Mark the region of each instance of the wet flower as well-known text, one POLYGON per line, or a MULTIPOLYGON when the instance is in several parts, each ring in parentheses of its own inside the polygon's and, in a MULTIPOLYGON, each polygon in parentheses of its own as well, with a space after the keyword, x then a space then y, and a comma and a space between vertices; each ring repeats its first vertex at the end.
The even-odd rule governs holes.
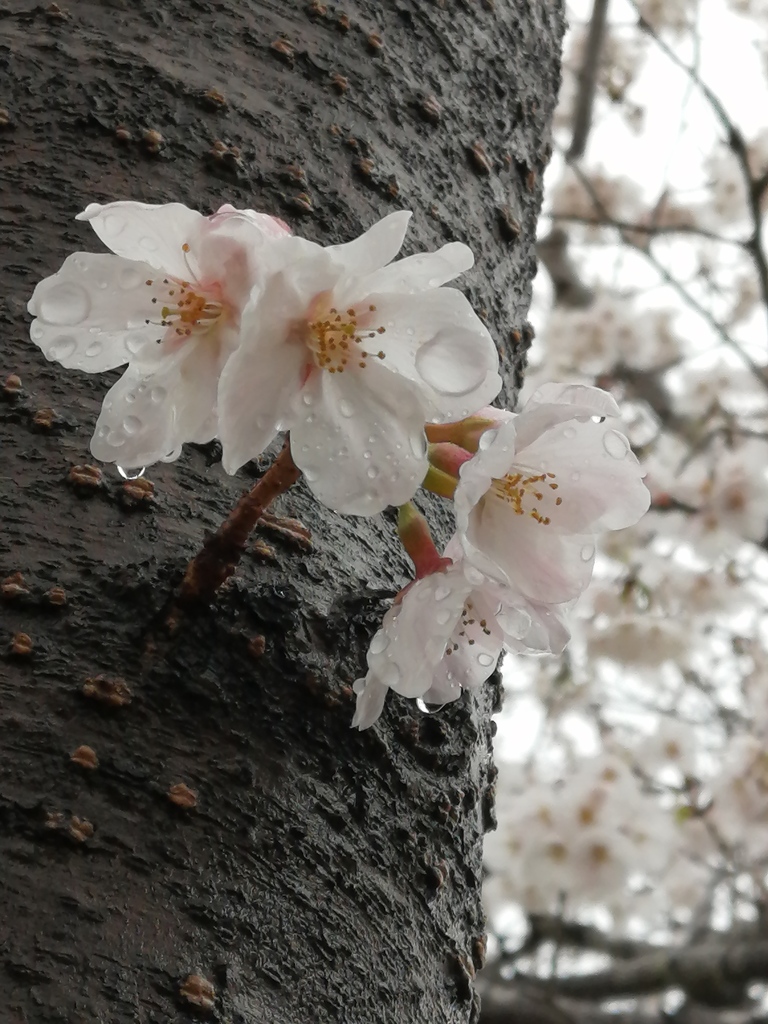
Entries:
POLYGON ((485 574, 537 603, 560 603, 578 597, 591 580, 597 533, 635 524, 648 508, 651 497, 642 481, 642 472, 625 436, 609 420, 620 414, 615 402, 604 390, 580 385, 547 384, 538 389, 517 416, 482 435, 478 454, 462 466, 455 496, 457 523, 467 559, 485 574))
POLYGON ((291 453, 317 498, 344 513, 372 514, 409 500, 427 472, 425 422, 458 419, 491 400, 499 391, 498 359, 493 340, 460 291, 442 286, 473 264, 472 252, 459 242, 391 263, 402 245, 410 213, 390 214, 352 242, 327 248, 300 238, 288 238, 275 248, 273 273, 243 316, 243 329, 250 341, 233 354, 222 374, 219 396, 220 435, 225 469, 231 473, 262 451, 280 429, 291 429, 291 453))
POLYGON ((47 358, 69 368, 98 373, 128 363, 128 368, 105 398, 90 448, 97 459, 135 467, 178 457, 184 441, 206 442, 217 434, 216 402, 218 381, 222 366, 241 340, 241 313, 257 282, 265 244, 290 233, 281 220, 225 205, 209 218, 178 203, 157 206, 132 202, 116 202, 105 205, 92 204, 77 218, 88 221, 113 254, 76 253, 68 257, 59 271, 37 285, 27 308, 32 315, 31 336, 47 358))
POLYGON ((354 684, 358 696, 353 725, 365 730, 379 718, 389 688, 409 698, 421 698, 425 703, 442 705, 458 699, 463 689, 476 689, 492 675, 503 648, 530 653, 560 653, 570 637, 563 620, 567 607, 548 607, 530 602, 517 593, 487 578, 461 557, 460 543, 454 537, 446 549, 444 557, 456 560, 447 567, 423 577, 405 589, 384 617, 382 626, 372 639, 367 656, 368 674, 354 684))

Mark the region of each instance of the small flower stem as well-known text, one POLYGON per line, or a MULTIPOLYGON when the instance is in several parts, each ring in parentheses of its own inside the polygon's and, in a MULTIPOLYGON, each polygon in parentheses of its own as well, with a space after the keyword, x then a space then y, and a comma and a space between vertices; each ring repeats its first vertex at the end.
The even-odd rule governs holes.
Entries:
MULTIPOLYGON (((250 535, 261 516, 275 499, 290 488, 299 478, 301 473, 294 463, 290 452, 290 442, 287 438, 283 449, 268 470, 247 494, 243 495, 227 518, 217 531, 207 538, 201 550, 189 564, 174 604, 176 609, 208 604, 221 586, 234 572, 250 535)), ((169 622, 175 617, 172 611, 169 622)))
POLYGON ((446 498, 453 498, 458 481, 455 477, 438 469, 431 465, 422 483, 422 487, 430 492, 446 498))
POLYGON ((402 545, 414 564, 417 580, 445 568, 452 561, 441 557, 435 545, 426 519, 410 501, 399 507, 397 529, 402 545))

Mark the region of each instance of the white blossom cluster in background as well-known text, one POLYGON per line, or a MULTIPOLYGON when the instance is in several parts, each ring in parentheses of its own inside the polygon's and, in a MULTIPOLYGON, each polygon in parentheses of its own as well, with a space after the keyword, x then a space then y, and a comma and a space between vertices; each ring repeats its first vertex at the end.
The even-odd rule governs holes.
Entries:
MULTIPOLYGON (((526 916, 543 914, 598 927, 606 938, 631 937, 682 949, 700 934, 719 936, 742 923, 764 921, 768 897, 768 281, 763 263, 768 243, 764 215, 768 201, 768 9, 764 3, 683 0, 673 3, 618 0, 611 5, 586 155, 566 164, 591 4, 575 2, 565 49, 565 74, 541 232, 543 265, 534 290, 535 341, 524 395, 552 378, 602 386, 616 399, 651 493, 651 510, 636 527, 604 535, 598 546, 593 584, 570 618, 572 641, 563 656, 524 661, 510 654, 502 669, 508 696, 499 724, 498 830, 486 839, 487 903, 497 934, 509 949, 525 947, 526 916), (716 110, 707 87, 723 106, 716 110)), ((523 971, 548 977, 556 955, 544 948, 515 962, 523 971)), ((570 970, 586 974, 597 967, 570 961, 570 970)), ((641 1007, 653 1017, 661 1003, 641 1007)))
POLYGON ((354 685, 358 696, 353 724, 365 730, 379 718, 388 690, 442 706, 483 683, 494 671, 503 647, 522 653, 561 652, 568 640, 567 612, 590 582, 599 535, 637 523, 650 501, 613 397, 596 387, 547 383, 540 387, 518 414, 487 406, 499 393, 498 354, 490 335, 461 292, 444 285, 473 264, 472 250, 459 242, 396 261, 411 214, 392 213, 350 243, 325 247, 296 236, 274 217, 226 206, 208 218, 183 206, 117 202, 90 206, 81 214, 113 254, 75 253, 37 287, 30 301, 31 336, 48 358, 72 369, 98 372, 128 364, 105 398, 90 447, 96 457, 131 471, 178 458, 185 443, 221 440, 223 468, 231 474, 265 450, 279 432, 289 431, 291 456, 316 498, 341 514, 371 515, 398 505, 400 537, 416 568, 416 579, 401 592, 369 645, 367 674, 354 685), (455 502, 457 531, 441 557, 426 524, 410 501, 421 485, 455 502))

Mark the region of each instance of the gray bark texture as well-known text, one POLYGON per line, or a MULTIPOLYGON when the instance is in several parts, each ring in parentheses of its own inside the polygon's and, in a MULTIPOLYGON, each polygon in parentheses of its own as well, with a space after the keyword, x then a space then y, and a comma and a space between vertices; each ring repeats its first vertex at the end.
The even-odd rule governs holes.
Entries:
MULTIPOLYGON (((494 824, 491 708, 499 697, 498 680, 433 717, 392 696, 378 725, 362 734, 350 729, 353 680, 362 673, 367 642, 408 571, 388 514, 368 520, 337 516, 320 507, 301 483, 279 501, 275 512, 302 520, 313 543, 265 523, 234 577, 211 605, 166 635, 161 613, 201 543, 269 462, 264 457, 231 479, 220 468, 216 446, 187 447, 177 463, 149 468, 152 496, 108 468, 90 471, 89 440, 104 393, 118 374, 89 376, 48 364, 28 338, 26 303, 37 280, 56 271, 70 251, 102 249, 88 227, 72 219, 91 200, 181 201, 208 214, 224 202, 278 214, 304 235, 327 244, 349 239, 392 209, 416 211, 406 253, 460 239, 474 247, 478 267, 462 283, 500 345, 512 401, 524 366, 535 223, 548 154, 563 21, 559 0, 351 1, 343 9, 283 0, 67 0, 48 6, 9 0, 0 6, 0 453, 0 580, 0 1019, 11 1024, 163 1024, 202 1017, 231 1024, 456 1024, 479 1020, 473 977, 483 962, 484 926, 479 897, 483 832, 494 824)), ((451 511, 433 505, 428 513, 445 539, 451 511)))

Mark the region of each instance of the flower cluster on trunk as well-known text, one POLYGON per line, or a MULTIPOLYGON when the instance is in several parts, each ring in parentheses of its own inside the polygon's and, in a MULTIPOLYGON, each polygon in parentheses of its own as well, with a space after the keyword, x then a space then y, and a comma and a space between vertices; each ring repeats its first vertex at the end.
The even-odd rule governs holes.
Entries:
POLYGON ((398 260, 411 213, 393 213, 347 244, 324 246, 293 235, 282 220, 225 205, 208 218, 179 204, 91 204, 78 218, 88 221, 112 254, 76 253, 36 287, 29 304, 32 339, 49 359, 73 369, 96 372, 127 366, 104 400, 91 444, 93 456, 131 471, 178 458, 184 443, 221 440, 223 469, 232 474, 266 449, 279 432, 289 432, 290 456, 319 500, 340 513, 369 516, 399 505, 399 535, 416 568, 416 579, 399 594, 369 646, 367 675, 356 683, 358 702, 353 724, 365 729, 379 718, 387 691, 443 705, 488 679, 504 650, 559 653, 568 641, 567 611, 591 580, 597 534, 635 524, 650 503, 637 461, 617 423, 620 410, 606 392, 583 385, 549 384, 540 388, 518 414, 486 407, 500 392, 498 355, 491 336, 463 294, 446 284, 474 264, 470 248, 458 242, 398 260), (409 502, 420 486, 455 501, 456 533, 440 556, 425 521, 409 502))

